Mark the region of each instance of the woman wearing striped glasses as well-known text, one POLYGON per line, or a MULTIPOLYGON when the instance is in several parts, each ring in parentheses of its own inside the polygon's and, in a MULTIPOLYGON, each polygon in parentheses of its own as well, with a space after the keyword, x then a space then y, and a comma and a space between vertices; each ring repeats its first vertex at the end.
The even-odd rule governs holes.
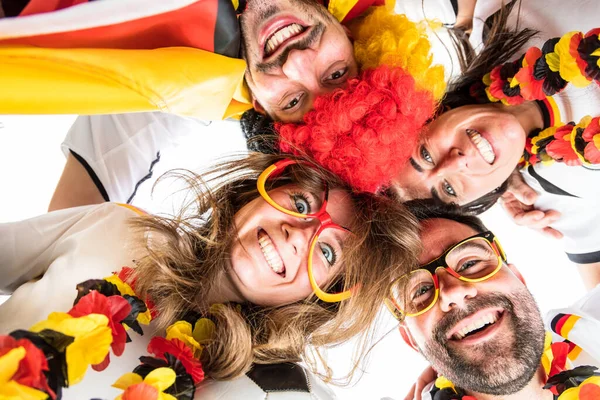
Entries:
MULTIPOLYGON (((304 352, 309 344, 318 348, 341 342, 360 333, 366 334, 392 281, 415 263, 418 244, 415 221, 402 205, 365 193, 356 192, 330 173, 309 162, 277 156, 256 154, 244 159, 219 165, 204 175, 188 179, 195 199, 174 219, 148 215, 129 206, 112 203, 61 210, 27 221, 0 225, 0 236, 14 238, 0 244, 0 279, 2 291, 13 294, 0 308, 0 335, 0 344, 27 358, 36 351, 13 340, 27 340, 48 356, 62 350, 48 345, 47 332, 78 345, 65 353, 64 366, 49 363, 48 385, 27 381, 28 389, 58 393, 65 384, 73 385, 82 380, 88 365, 98 370, 119 368, 120 373, 131 371, 138 375, 125 374, 115 385, 120 390, 139 390, 141 384, 175 395, 191 391, 204 375, 217 379, 230 379, 248 372, 250 365, 314 359, 304 352), (139 348, 137 331, 147 331, 145 338, 155 334, 152 330, 167 328, 165 336, 152 338, 144 354, 145 339, 139 348), (128 334, 139 352, 117 359, 123 352, 128 334), (140 326, 153 320, 149 330, 140 326), (141 355, 151 356, 142 359, 142 367, 137 359, 141 355), (109 345, 113 354, 108 358, 109 345)), ((90 373, 96 387, 104 374, 90 373)), ((108 396, 108 392, 87 392, 90 396, 108 396)), ((7 359, 0 358, 0 369, 7 368, 7 359)))

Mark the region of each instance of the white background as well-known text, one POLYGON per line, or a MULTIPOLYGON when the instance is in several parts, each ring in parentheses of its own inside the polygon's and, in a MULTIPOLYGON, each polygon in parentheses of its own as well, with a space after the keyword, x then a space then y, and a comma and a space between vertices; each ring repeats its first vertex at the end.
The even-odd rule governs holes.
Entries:
MULTIPOLYGON (((0 222, 13 221, 38 215, 45 212, 53 191, 64 164, 64 157, 60 149, 60 144, 73 120, 73 116, 0 116, 0 222)), ((509 260, 521 269, 530 289, 538 301, 544 313, 548 309, 567 306, 583 294, 583 288, 575 271, 562 251, 560 242, 512 224, 500 209, 494 208, 484 216, 484 220, 500 239, 508 255, 509 260)), ((402 342, 396 330, 394 320, 384 312, 381 316, 380 337, 385 332, 390 331, 373 350, 369 358, 362 379, 354 386, 334 389, 340 399, 378 399, 385 398, 402 399, 414 380, 425 367, 425 362, 402 342)), ((352 343, 329 351, 329 363, 339 377, 348 367, 352 350, 352 343)), ((202 136, 202 142, 210 147, 210 141, 220 140, 217 134, 202 136)))

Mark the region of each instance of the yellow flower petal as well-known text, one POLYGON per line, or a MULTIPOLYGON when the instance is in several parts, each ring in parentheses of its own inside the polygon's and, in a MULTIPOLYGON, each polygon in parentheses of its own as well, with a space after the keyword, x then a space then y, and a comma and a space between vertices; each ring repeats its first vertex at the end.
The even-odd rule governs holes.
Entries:
POLYGON ((159 393, 158 398, 158 400, 177 400, 177 398, 169 394, 165 393, 159 393))
POLYGON ((600 376, 592 376, 584 380, 580 385, 580 387, 586 384, 593 384, 599 386, 600 386, 600 376))
POLYGON ((24 347, 18 347, 13 349, 12 349, 2 356, 0 358, 0 386, 4 383, 9 382, 17 371, 19 366, 20 361, 25 357, 26 351, 24 347))
POLYGON ((207 318, 200 318, 196 323, 193 331, 193 335, 194 339, 200 343, 212 339, 214 335, 216 328, 215 323, 211 320, 207 318))
POLYGON ((579 400, 579 397, 580 387, 574 387, 566 390, 562 393, 559 397, 560 400, 579 400))
POLYGON ((88 333, 77 337, 73 343, 67 347, 66 355, 66 359, 68 367, 68 380, 70 385, 75 384, 82 380, 89 365, 97 364, 103 361, 109 352, 112 341, 112 333, 110 328, 101 326, 88 333))
POLYGON ((186 321, 177 321, 166 329, 166 339, 169 340, 176 338, 184 342, 193 352, 195 357, 199 357, 201 355, 202 347, 198 342, 193 336, 192 327, 190 323, 186 321))
POLYGON ((442 376, 439 376, 436 380, 434 385, 441 389, 446 388, 450 388, 454 390, 455 390, 455 387, 453 383, 446 378, 442 376))
POLYGON ((138 374, 132 372, 128 372, 121 376, 116 382, 112 384, 112 387, 114 387, 119 389, 126 390, 129 386, 140 383, 143 381, 142 377, 138 374))
POLYGON ((156 388, 161 392, 170 387, 175 382, 176 378, 176 374, 172 369, 163 367, 162 368, 158 368, 149 373, 144 379, 143 382, 152 386, 156 388))
POLYGON ((114 284, 122 295, 128 294, 127 295, 135 296, 135 292, 133 290, 130 285, 120 279, 117 275, 113 274, 103 279, 106 281, 114 284))
POLYGON ((0 388, 0 400, 44 400, 50 398, 47 394, 41 391, 20 384, 14 381, 12 381, 2 385, 0 388))
POLYGON ((573 36, 582 34, 579 32, 569 32, 561 37, 554 50, 558 60, 558 69, 553 69, 553 66, 550 68, 554 71, 560 71, 560 74, 563 79, 577 87, 585 87, 590 83, 581 72, 576 60, 570 53, 570 43, 573 36))

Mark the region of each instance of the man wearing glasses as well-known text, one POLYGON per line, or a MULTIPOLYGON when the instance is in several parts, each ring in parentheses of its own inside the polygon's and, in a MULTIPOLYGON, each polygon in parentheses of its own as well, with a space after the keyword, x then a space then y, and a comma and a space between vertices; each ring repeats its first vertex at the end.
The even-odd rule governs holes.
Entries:
POLYGON ((600 399, 600 373, 594 368, 600 364, 600 286, 596 287, 574 306, 550 313, 545 327, 539 310, 521 275, 514 265, 509 264, 497 238, 476 217, 462 216, 443 210, 428 210, 420 214, 423 249, 418 268, 396 280, 386 304, 390 310, 400 321, 400 332, 404 340, 427 359, 439 377, 424 388, 417 387, 414 394, 416 399, 490 399, 511 397, 517 399, 600 399), (591 366, 588 368, 572 368, 575 366, 591 366))

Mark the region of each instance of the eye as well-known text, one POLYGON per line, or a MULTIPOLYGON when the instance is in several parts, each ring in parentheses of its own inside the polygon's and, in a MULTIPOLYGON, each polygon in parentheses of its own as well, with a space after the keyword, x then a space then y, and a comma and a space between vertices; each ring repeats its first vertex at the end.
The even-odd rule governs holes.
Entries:
POLYGON ((473 267, 480 263, 480 260, 474 259, 476 260, 470 260, 463 263, 457 268, 456 272, 462 272, 468 270, 468 269, 473 267))
POLYGON ((444 192, 448 195, 452 197, 456 197, 457 196, 455 191, 451 185, 446 181, 443 181, 442 184, 442 188, 444 192))
POLYGON ((291 196, 292 200, 292 201, 297 212, 302 214, 306 214, 310 213, 311 210, 310 203, 307 197, 302 194, 295 194, 291 196))
POLYGON ((328 81, 335 81, 339 80, 347 74, 348 70, 347 66, 346 68, 344 68, 337 70, 331 74, 325 79, 328 81))
POLYGON ((302 97, 302 95, 300 95, 295 97, 288 103, 283 108, 283 110, 290 110, 294 108, 299 104, 302 97))
POLYGON ((416 300, 420 297, 423 296, 433 289, 435 287, 432 285, 428 284, 426 285, 421 285, 413 289, 412 298, 412 300, 416 300))
POLYGON ((326 243, 319 243, 320 248, 323 255, 329 265, 330 266, 336 265, 335 264, 337 259, 337 255, 336 252, 333 247, 326 243))
POLYGON ((420 149, 420 154, 422 159, 426 162, 430 164, 433 164, 433 160, 428 150, 423 146, 421 146, 420 149))

